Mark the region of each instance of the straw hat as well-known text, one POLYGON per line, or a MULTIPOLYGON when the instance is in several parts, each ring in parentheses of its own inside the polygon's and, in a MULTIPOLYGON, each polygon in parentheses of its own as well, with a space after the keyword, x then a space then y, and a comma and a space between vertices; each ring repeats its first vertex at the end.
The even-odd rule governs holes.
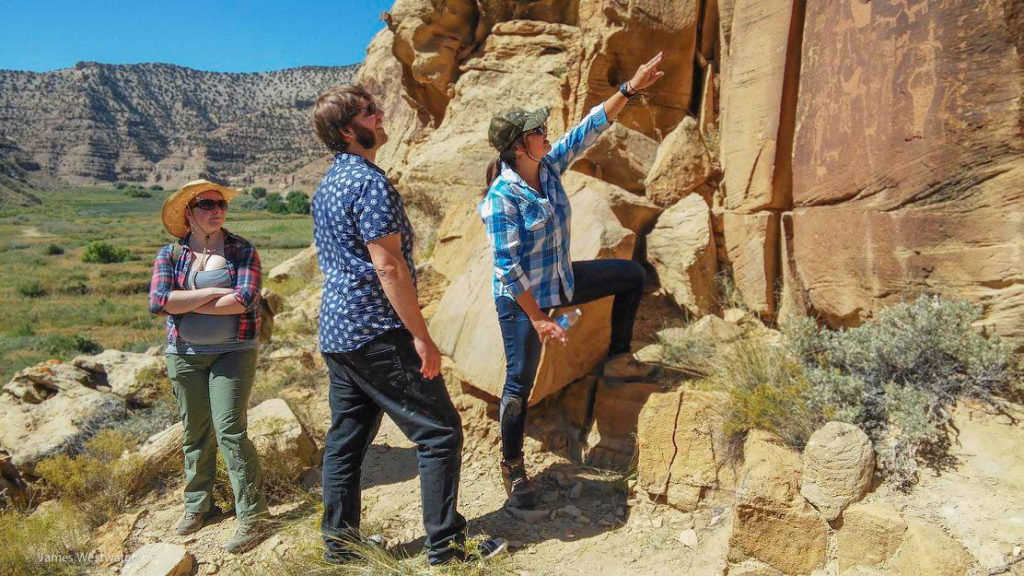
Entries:
POLYGON ((166 230, 175 237, 182 238, 188 233, 189 229, 186 217, 186 209, 188 205, 195 197, 204 192, 215 191, 221 194, 224 200, 229 201, 237 194, 237 190, 213 183, 204 179, 198 179, 187 183, 180 189, 168 197, 165 201, 162 208, 162 221, 166 230))

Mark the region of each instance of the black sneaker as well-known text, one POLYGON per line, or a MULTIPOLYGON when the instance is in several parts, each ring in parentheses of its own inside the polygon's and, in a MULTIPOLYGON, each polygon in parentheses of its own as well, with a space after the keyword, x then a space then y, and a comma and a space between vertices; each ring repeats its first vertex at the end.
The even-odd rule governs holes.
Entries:
MULTIPOLYGON (((349 562, 358 558, 359 554, 350 550, 344 550, 337 551, 326 550, 324 553, 324 561, 329 564, 339 565, 349 562)), ((370 547, 382 549, 386 549, 386 542, 382 534, 372 534, 361 539, 362 544, 370 547)))
POLYGON ((536 506, 537 500, 537 495, 526 473, 523 458, 521 457, 511 461, 502 461, 501 466, 502 480, 508 497, 507 506, 514 508, 530 509, 536 506))
POLYGON ((463 563, 469 560, 487 560, 495 557, 506 551, 508 546, 507 541, 502 538, 497 537, 493 538, 488 538, 478 543, 476 550, 476 554, 472 554, 468 558, 462 549, 453 549, 451 554, 442 558, 432 559, 428 561, 429 565, 434 566, 443 566, 463 563))

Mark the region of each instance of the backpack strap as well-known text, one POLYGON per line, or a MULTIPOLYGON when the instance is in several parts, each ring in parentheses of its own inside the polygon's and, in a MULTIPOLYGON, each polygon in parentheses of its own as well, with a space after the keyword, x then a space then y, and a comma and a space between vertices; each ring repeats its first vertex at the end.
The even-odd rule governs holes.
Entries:
MULTIPOLYGON (((182 245, 178 242, 173 242, 172 245, 171 257, 172 271, 172 288, 173 290, 174 278, 176 275, 176 270, 177 264, 182 252, 182 245)), ((171 316, 173 323, 174 321, 175 332, 179 332, 179 327, 180 315, 172 315, 171 316)))

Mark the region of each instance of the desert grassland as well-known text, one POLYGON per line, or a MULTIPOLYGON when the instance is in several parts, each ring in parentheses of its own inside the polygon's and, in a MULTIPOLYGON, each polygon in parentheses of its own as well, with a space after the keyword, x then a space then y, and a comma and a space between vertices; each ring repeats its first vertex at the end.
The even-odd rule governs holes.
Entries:
MULTIPOLYGON (((112 187, 60 188, 36 193, 42 204, 29 207, 0 207, 0 383, 6 382, 17 370, 49 358, 67 359, 95 347, 140 351, 163 341, 164 318, 151 316, 148 310, 148 288, 153 258, 159 248, 174 239, 162 228, 159 210, 170 191, 151 191, 151 198, 132 198, 112 187), (89 242, 102 241, 130 251, 130 257, 123 262, 100 264, 82 262, 82 254, 89 242)), ((260 253, 264 272, 310 244, 312 237, 312 221, 309 216, 276 214, 244 209, 236 199, 229 214, 227 228, 253 242, 260 253)))

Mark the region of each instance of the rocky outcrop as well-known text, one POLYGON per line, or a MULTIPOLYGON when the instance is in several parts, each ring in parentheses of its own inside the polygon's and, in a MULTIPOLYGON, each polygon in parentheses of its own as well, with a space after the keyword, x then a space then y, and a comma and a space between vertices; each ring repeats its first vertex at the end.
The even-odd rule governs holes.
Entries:
POLYGON ((227 180, 236 185, 252 183, 312 186, 313 175, 296 176, 300 168, 326 152, 309 128, 309 114, 317 96, 328 87, 352 81, 356 67, 310 67, 255 74, 238 74, 200 71, 166 64, 109 65, 83 62, 72 68, 45 73, 0 71, 0 93, 5 97, 4 120, 0 125, 0 138, 14 143, 41 171, 74 184, 117 181, 158 182, 168 187, 202 176, 227 180))
POLYGON ((311 245, 297 254, 270 269, 267 274, 267 278, 280 281, 289 279, 296 280, 310 280, 316 277, 323 277, 319 269, 317 259, 317 253, 315 245, 311 245))
POLYGON ((0 394, 0 448, 10 454, 11 462, 24 474, 31 475, 35 464, 44 458, 63 452, 81 448, 82 444, 100 429, 126 416, 125 400, 115 394, 97 389, 98 384, 90 372, 72 365, 54 361, 47 361, 18 372, 0 394))
POLYGON ((592 146, 581 154, 571 167, 572 170, 586 174, 613 184, 635 195, 643 196, 645 192, 644 181, 654 162, 659 149, 659 142, 639 132, 627 128, 620 123, 616 122, 600 136, 592 146))
POLYGON ((74 358, 70 364, 88 371, 97 386, 104 386, 111 392, 125 399, 131 406, 150 406, 167 389, 161 390, 168 384, 165 360, 146 354, 125 352, 109 349, 95 355, 82 355, 74 358))
POLYGON ((842 526, 837 532, 838 559, 840 571, 844 572, 856 566, 878 567, 889 560, 900 547, 907 529, 907 524, 897 511, 888 506, 876 504, 855 504, 844 512, 842 526))
POLYGON ((1024 333, 1021 315, 1024 291, 1019 262, 1024 236, 1021 211, 1006 208, 1020 204, 1024 190, 1024 141, 1021 137, 1020 19, 1007 0, 978 5, 947 1, 930 3, 910 15, 897 0, 830 7, 808 2, 804 32, 793 153, 793 211, 784 219, 790 275, 784 279, 784 290, 792 292, 799 313, 809 309, 834 325, 854 326, 908 292, 930 292, 970 299, 986 308, 984 323, 1019 342, 1024 333))

